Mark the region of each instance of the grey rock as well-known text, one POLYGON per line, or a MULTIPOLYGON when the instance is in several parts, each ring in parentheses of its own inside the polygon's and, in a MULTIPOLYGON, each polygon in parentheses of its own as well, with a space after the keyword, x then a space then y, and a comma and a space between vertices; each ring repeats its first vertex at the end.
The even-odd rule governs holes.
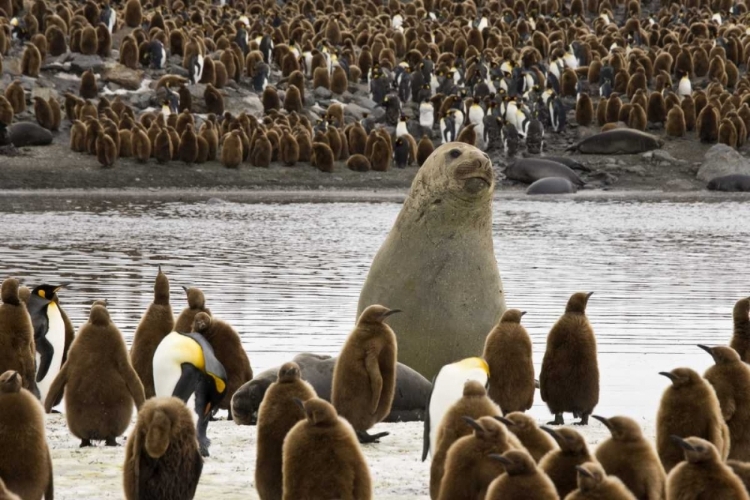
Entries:
POLYGON ((678 161, 668 152, 662 149, 658 149, 653 151, 653 157, 655 161, 663 161, 671 163, 675 163, 678 161))
POLYGON ((705 153, 704 160, 696 176, 700 181, 709 182, 712 178, 735 174, 739 174, 750 175, 750 160, 745 158, 733 148, 724 144, 716 144, 705 153))
POLYGON ((100 71, 104 68, 105 64, 101 57, 97 55, 86 55, 75 53, 70 61, 70 66, 71 70, 79 74, 89 70, 96 72, 100 71))
POLYGON ((314 90, 314 94, 316 98, 321 99, 330 99, 332 95, 332 93, 330 90, 323 87, 319 87, 314 90))
POLYGON ((646 160, 650 160, 653 158, 654 154, 654 152, 653 151, 649 151, 642 154, 641 157, 646 160))
POLYGON ((258 117, 262 117, 264 108, 261 100, 257 94, 252 94, 247 96, 242 99, 243 106, 243 110, 252 115, 258 117))
POLYGON ((354 101, 357 105, 371 111, 377 107, 377 103, 368 97, 364 96, 359 96, 354 99, 354 101))
POLYGON ((33 86, 31 92, 31 98, 40 97, 45 100, 50 100, 48 99, 52 98, 58 99, 58 93, 55 89, 47 87, 41 87, 33 86))
POLYGON ((370 113, 369 109, 367 109, 354 103, 349 103, 344 106, 344 112, 346 116, 350 116, 358 121, 362 119, 365 113, 370 113))
POLYGON ((102 74, 102 80, 106 82, 112 82, 128 90, 135 90, 139 89, 144 78, 144 72, 140 70, 133 70, 125 66, 117 63, 106 66, 102 74))
POLYGON ((181 76, 187 78, 189 77, 189 73, 187 69, 186 69, 180 65, 171 65, 169 68, 169 74, 172 74, 181 76))

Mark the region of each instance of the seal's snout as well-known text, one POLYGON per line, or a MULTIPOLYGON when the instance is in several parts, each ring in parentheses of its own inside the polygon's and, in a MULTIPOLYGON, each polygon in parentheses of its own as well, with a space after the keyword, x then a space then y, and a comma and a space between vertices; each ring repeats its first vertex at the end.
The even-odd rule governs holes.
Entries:
POLYGON ((473 155, 460 164, 455 169, 454 174, 456 179, 464 182, 464 189, 472 194, 476 194, 491 187, 493 183, 493 175, 491 163, 488 156, 484 152, 473 155))

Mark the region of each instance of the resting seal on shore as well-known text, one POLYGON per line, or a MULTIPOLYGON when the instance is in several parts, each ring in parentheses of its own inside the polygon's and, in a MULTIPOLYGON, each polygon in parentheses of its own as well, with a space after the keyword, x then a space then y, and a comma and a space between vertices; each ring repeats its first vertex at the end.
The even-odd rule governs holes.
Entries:
POLYGON ((398 339, 399 360, 431 379, 442 366, 463 358, 481 355, 485 337, 498 321, 505 309, 505 301, 492 241, 492 198, 494 187, 493 169, 489 157, 475 147, 462 143, 451 142, 438 147, 420 169, 412 184, 410 192, 392 229, 375 257, 359 298, 358 315, 370 304, 380 304, 404 311, 389 321, 398 339))
POLYGON ((590 136, 567 148, 566 151, 576 151, 586 154, 635 154, 661 148, 664 142, 653 135, 631 129, 615 129, 590 136))
POLYGON ((536 181, 527 188, 526 193, 528 195, 557 194, 564 194, 575 193, 577 190, 576 186, 568 179, 560 177, 547 177, 536 181))
MULTIPOLYGON (((426 402, 431 390, 431 383, 421 375, 402 363, 397 363, 396 388, 390 412, 383 422, 423 421, 426 402)), ((232 400, 232 411, 235 422, 239 425, 252 425, 255 421, 256 413, 269 386, 277 380, 279 366, 264 371, 238 389, 232 400)), ((300 368, 301 378, 312 385, 319 398, 330 401, 333 375, 336 358, 310 353, 300 353, 292 359, 300 368)))
POLYGON ((10 126, 9 137, 14 146, 19 147, 48 145, 52 143, 53 139, 51 132, 35 123, 29 122, 20 122, 10 126))
POLYGON ((750 191, 750 175, 738 174, 731 174, 733 175, 728 175, 716 177, 710 180, 707 186, 708 190, 724 191, 729 192, 745 192, 750 191))
POLYGON ((517 160, 506 167, 503 173, 508 179, 530 184, 542 179, 550 177, 564 178, 568 180, 576 186, 583 186, 584 182, 580 178, 574 171, 567 166, 556 161, 538 158, 526 158, 517 160))

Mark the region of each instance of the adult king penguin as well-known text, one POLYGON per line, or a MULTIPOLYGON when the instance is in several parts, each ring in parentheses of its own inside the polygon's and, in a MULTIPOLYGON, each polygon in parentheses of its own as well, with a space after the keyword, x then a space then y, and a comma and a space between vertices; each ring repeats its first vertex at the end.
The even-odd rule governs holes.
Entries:
POLYGON ((51 384, 61 369, 69 344, 66 340, 66 328, 65 317, 55 299, 58 291, 66 285, 55 286, 43 284, 33 289, 27 303, 27 308, 32 320, 36 350, 36 378, 42 401, 45 400, 51 384))
POLYGON ((489 376, 489 367, 484 359, 477 357, 473 357, 443 366, 433 380, 432 389, 428 398, 425 414, 422 462, 426 459, 429 451, 431 457, 437 448, 437 431, 443 417, 450 407, 463 396, 464 386, 468 380, 476 380, 483 385, 487 384, 489 376))
POLYGON ((211 416, 217 410, 227 388, 227 374, 225 369, 215 356, 212 347, 204 337, 196 333, 184 333, 172 332, 161 341, 154 354, 153 361, 153 374, 156 397, 177 397, 186 402, 195 394, 195 411, 198 417, 197 425, 198 439, 202 456, 209 456, 208 448, 210 444, 206 431, 211 416))

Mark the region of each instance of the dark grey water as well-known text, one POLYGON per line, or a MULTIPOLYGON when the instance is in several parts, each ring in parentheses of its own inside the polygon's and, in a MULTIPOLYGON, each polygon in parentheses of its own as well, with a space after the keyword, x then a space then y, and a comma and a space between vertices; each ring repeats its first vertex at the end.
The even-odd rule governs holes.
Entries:
MULTIPOLYGON (((185 304, 181 285, 201 287, 214 314, 230 322, 240 332, 255 371, 274 366, 303 350, 335 354, 354 322, 359 291, 373 257, 399 212, 399 203, 208 204, 146 201, 16 200, 6 197, 0 204, 0 275, 17 275, 26 284, 73 282, 59 296, 77 328, 86 318, 91 300, 108 298, 113 318, 128 342, 152 296, 153 279, 159 263, 172 281, 172 305, 176 315, 185 304)), ((658 201, 588 200, 540 201, 523 199, 499 199, 494 206, 495 249, 510 306, 529 311, 523 321, 533 338, 537 367, 541 362, 547 333, 573 291, 595 291, 587 310, 598 337, 602 385, 599 414, 622 413, 653 419, 659 396, 667 381, 656 373, 684 364, 703 371, 711 360, 695 343, 726 344, 732 332, 731 311, 735 300, 750 293, 745 267, 750 239, 750 205, 741 201, 658 201)), ((540 401, 533 413, 546 414, 540 401)))

